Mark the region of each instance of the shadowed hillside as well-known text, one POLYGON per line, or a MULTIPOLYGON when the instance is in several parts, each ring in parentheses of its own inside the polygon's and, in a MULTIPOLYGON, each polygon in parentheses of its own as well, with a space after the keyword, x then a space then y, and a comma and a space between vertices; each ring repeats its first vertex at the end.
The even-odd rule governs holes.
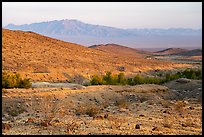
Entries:
POLYGON ((157 54, 168 55, 173 54, 177 54, 182 53, 187 51, 189 50, 178 48, 167 48, 169 49, 165 49, 160 51, 154 52, 157 54))
POLYGON ((176 55, 189 56, 202 56, 202 49, 196 49, 192 50, 184 52, 179 53, 176 55))

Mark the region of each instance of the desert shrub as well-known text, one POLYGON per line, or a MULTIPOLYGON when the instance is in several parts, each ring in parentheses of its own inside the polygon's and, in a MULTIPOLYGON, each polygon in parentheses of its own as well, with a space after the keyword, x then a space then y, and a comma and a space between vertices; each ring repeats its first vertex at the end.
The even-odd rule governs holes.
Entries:
POLYGON ((102 85, 103 83, 103 82, 102 78, 97 75, 93 75, 90 82, 92 86, 93 85, 102 85))
POLYGON ((76 110, 75 114, 78 115, 86 115, 84 114, 91 116, 89 117, 93 117, 99 113, 100 113, 102 106, 97 106, 94 104, 84 104, 84 105, 77 107, 76 110))
POLYGON ((17 116, 22 113, 26 111, 25 107, 21 105, 19 107, 18 104, 19 103, 15 102, 8 105, 10 106, 6 108, 7 113, 11 116, 13 117, 17 116))
POLYGON ((191 79, 202 79, 202 71, 200 69, 196 70, 191 69, 187 69, 183 72, 183 76, 186 78, 191 79))
POLYGON ((167 73, 165 76, 165 82, 166 82, 177 79, 182 77, 183 75, 179 73, 173 74, 167 73))
POLYGON ((141 103, 142 103, 148 100, 148 98, 144 96, 143 96, 139 98, 141 103))
POLYGON ((118 99, 114 102, 114 105, 119 107, 120 108, 128 108, 128 107, 130 104, 126 99, 120 98, 118 99))
POLYGON ((143 81, 145 81, 142 83, 149 84, 160 84, 161 82, 159 78, 153 77, 146 77, 146 79, 145 77, 143 81))
POLYGON ((179 101, 181 100, 177 101, 176 102, 174 105, 174 109, 177 111, 181 114, 184 112, 184 107, 187 105, 183 102, 185 101, 179 101))
POLYGON ((133 78, 127 78, 127 84, 130 85, 134 85, 134 81, 133 78))
POLYGON ((73 120, 69 121, 66 125, 67 126, 66 133, 68 134, 72 134, 75 130, 79 128, 79 126, 77 122, 75 121, 77 120, 73 120))
POLYGON ((93 117, 99 113, 100 109, 96 106, 91 106, 87 108, 85 112, 85 114, 91 116, 89 117, 93 117))
POLYGON ((18 88, 30 88, 32 85, 30 81, 31 80, 27 78, 25 79, 22 80, 22 78, 19 83, 18 88))
POLYGON ((31 84, 30 79, 26 79, 28 78, 24 79, 20 78, 20 74, 16 73, 12 73, 4 72, 2 74, 2 88, 30 88, 31 86, 31 84))
POLYGON ((12 116, 17 116, 25 111, 25 109, 23 108, 18 108, 8 111, 8 114, 12 116))
POLYGON ((144 79, 139 75, 136 75, 133 80, 133 84, 135 85, 138 84, 143 84, 144 83, 144 79))
POLYGON ((133 80, 133 82, 134 80, 133 85, 140 84, 162 84, 162 79, 155 77, 143 77, 139 75, 136 75, 133 80))

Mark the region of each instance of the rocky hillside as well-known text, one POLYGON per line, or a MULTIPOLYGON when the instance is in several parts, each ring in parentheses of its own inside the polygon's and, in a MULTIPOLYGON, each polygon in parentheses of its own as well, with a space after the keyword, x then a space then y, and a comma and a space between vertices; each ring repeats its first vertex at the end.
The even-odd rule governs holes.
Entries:
MULTIPOLYGON (((135 55, 129 56, 124 52, 122 53, 123 50, 114 46, 114 51, 118 50, 122 52, 111 53, 106 50, 101 51, 96 49, 90 48, 85 47, 80 45, 51 38, 31 32, 17 31, 12 31, 7 29, 3 29, 2 38, 2 66, 3 70, 17 71, 24 77, 28 77, 35 81, 64 81, 71 78, 75 77, 79 78, 80 77, 90 78, 91 75, 96 74, 102 74, 108 71, 115 73, 119 73, 120 71, 118 68, 122 67, 125 68, 124 73, 127 74, 134 74, 140 71, 144 72, 145 71, 157 69, 171 69, 177 67, 184 67, 188 65, 183 64, 177 64, 168 62, 164 62, 152 59, 153 60, 148 60, 143 58, 138 52, 135 55)), ((127 49, 128 53, 130 53, 127 49)))

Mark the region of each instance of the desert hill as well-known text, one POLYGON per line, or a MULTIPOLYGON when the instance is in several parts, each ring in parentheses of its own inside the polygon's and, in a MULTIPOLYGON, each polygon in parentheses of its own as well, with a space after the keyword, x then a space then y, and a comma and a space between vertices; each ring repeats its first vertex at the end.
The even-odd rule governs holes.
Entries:
POLYGON ((139 50, 133 48, 127 47, 121 45, 115 44, 102 44, 98 45, 94 45, 89 47, 90 48, 92 48, 103 51, 113 54, 117 54, 118 56, 118 54, 128 56, 141 56, 143 52, 139 50))
POLYGON ((185 52, 177 53, 177 55, 186 56, 202 56, 202 49, 196 49, 188 51, 185 52))
MULTIPOLYGON (((23 77, 28 77, 35 81, 64 81, 74 77, 82 77, 89 78, 94 74, 103 74, 107 71, 110 71, 114 73, 119 73, 118 67, 123 66, 125 69, 124 74, 134 74, 140 71, 144 72, 145 71, 157 69, 171 69, 177 67, 184 67, 188 65, 182 64, 177 64, 169 62, 164 62, 152 59, 153 60, 148 60, 143 58, 139 53, 136 53, 137 56, 127 56, 127 54, 119 52, 120 53, 115 52, 115 54, 111 53, 106 50, 101 51, 96 49, 90 48, 80 45, 51 38, 31 32, 17 31, 3 29, 2 36, 2 69, 6 70, 19 72, 23 77)), ((120 47, 118 50, 120 51, 120 47)))
POLYGON ((174 54, 182 53, 187 51, 189 50, 178 48, 168 48, 160 51, 154 52, 157 54, 167 55, 174 54))

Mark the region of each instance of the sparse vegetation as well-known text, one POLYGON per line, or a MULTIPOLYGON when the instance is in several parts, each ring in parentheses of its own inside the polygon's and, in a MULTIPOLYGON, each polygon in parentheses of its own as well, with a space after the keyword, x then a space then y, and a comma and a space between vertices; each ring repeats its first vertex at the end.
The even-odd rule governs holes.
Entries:
POLYGON ((5 109, 8 114, 9 115, 13 117, 17 116, 22 113, 26 111, 25 107, 21 104, 18 103, 20 102, 11 102, 13 103, 8 103, 8 105, 5 109))
POLYGON ((76 109, 76 115, 84 115, 85 114, 91 116, 89 117, 94 117, 96 115, 100 112, 100 107, 92 104, 88 105, 80 106, 80 107, 76 109))
POLYGON ((122 98, 121 99, 117 99, 114 104, 114 105, 119 107, 120 108, 129 108, 127 107, 131 104, 128 102, 126 102, 128 101, 122 98))
POLYGON ((22 79, 20 76, 21 75, 17 73, 13 73, 3 72, 2 75, 2 88, 29 88, 31 87, 31 83, 29 78, 22 79))
POLYGON ((67 126, 66 132, 67 134, 71 134, 74 130, 79 128, 79 125, 75 122, 77 121, 72 120, 74 121, 71 121, 65 125, 67 126))
POLYGON ((106 75, 101 76, 101 77, 97 75, 94 75, 91 80, 91 85, 129 85, 146 84, 162 84, 163 82, 163 80, 156 77, 143 77, 139 75, 137 75, 133 78, 125 78, 124 73, 121 73, 113 75, 112 76, 111 72, 107 72, 106 75))
POLYGON ((126 78, 124 74, 125 73, 121 73, 113 75, 112 74, 111 72, 106 72, 106 74, 101 76, 95 75, 93 75, 90 83, 92 84, 90 85, 129 85, 146 84, 162 84, 167 82, 170 81, 180 78, 197 79, 202 79, 202 73, 200 69, 196 70, 192 69, 186 69, 186 70, 182 72, 178 72, 174 74, 168 73, 167 72, 164 76, 160 75, 162 77, 142 77, 141 75, 137 74, 135 77, 131 78, 126 78))
POLYGON ((99 108, 95 106, 90 106, 92 107, 87 108, 85 114, 91 116, 89 117, 93 117, 99 113, 99 108))

